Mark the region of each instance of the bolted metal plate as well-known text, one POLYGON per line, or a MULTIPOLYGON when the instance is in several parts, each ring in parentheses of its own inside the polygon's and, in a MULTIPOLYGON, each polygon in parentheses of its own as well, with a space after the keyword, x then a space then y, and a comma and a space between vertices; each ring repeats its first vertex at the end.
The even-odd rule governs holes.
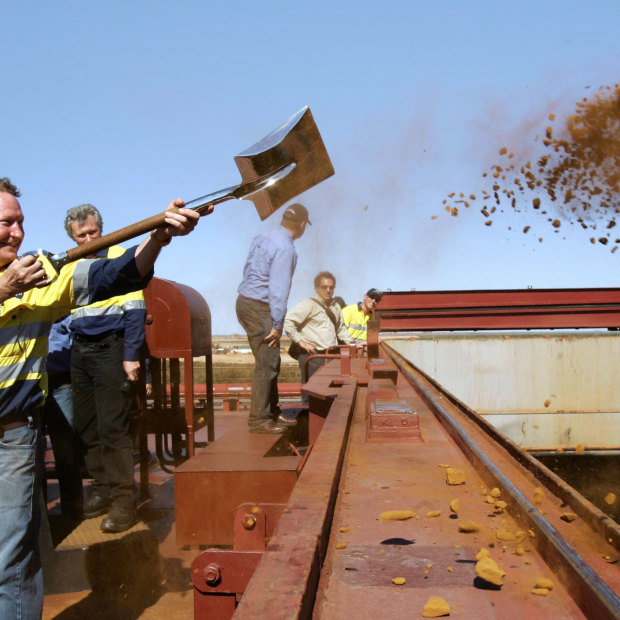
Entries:
POLYGON ((406 401, 399 399, 377 399, 371 409, 372 413, 383 415, 388 414, 411 415, 415 413, 411 408, 406 401))
POLYGON ((417 439, 421 438, 418 413, 412 409, 406 401, 401 399, 385 399, 379 398, 371 404, 368 419, 368 439, 390 438, 395 439, 400 438, 417 439))

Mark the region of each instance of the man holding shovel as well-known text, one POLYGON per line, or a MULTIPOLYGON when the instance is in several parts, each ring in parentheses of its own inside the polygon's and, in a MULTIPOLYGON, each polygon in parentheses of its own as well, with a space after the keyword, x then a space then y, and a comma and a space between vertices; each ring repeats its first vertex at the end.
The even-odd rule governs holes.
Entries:
POLYGON ((41 409, 47 393, 47 379, 44 359, 47 353, 47 340, 53 322, 65 315, 73 308, 130 291, 144 288, 152 276, 152 268, 161 248, 172 236, 185 235, 193 230, 200 215, 189 209, 171 210, 183 206, 183 201, 178 199, 170 203, 155 238, 150 237, 117 259, 71 262, 56 273, 47 257, 29 254, 19 259, 18 252, 24 238, 24 217, 18 199, 20 192, 8 179, 0 178, 0 507, 0 618, 36 619, 41 617, 43 600, 42 572, 38 547, 42 466, 40 445, 41 431, 41 409))
POLYGON ((281 414, 278 404, 279 399, 277 381, 280 369, 280 342, 290 289, 297 260, 297 255, 293 242, 304 234, 307 225, 311 223, 308 218, 308 211, 303 205, 296 203, 289 206, 284 212, 280 227, 269 235, 261 234, 254 238, 246 262, 236 304, 237 318, 247 334, 249 343, 255 359, 255 366, 252 384, 251 405, 248 423, 251 433, 279 434, 284 432, 287 426, 294 426, 296 422, 281 414))

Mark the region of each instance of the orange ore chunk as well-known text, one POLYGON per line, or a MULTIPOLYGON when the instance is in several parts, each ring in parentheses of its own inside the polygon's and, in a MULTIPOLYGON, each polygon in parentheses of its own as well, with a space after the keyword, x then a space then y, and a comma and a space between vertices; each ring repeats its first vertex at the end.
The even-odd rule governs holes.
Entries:
POLYGON ((446 481, 448 485, 458 485, 465 484, 466 481, 465 472, 461 470, 450 467, 446 469, 446 481))
POLYGON ((441 597, 431 596, 425 605, 421 616, 427 618, 432 618, 450 615, 450 608, 448 603, 441 597))
POLYGON ((476 562, 475 569, 476 575, 487 582, 495 585, 502 586, 503 584, 503 578, 506 574, 504 570, 489 556, 482 558, 476 562))

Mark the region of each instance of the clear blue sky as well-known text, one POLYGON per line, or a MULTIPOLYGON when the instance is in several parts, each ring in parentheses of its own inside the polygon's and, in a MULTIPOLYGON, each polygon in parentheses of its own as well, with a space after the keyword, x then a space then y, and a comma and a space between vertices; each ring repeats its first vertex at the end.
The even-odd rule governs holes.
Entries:
MULTIPOLYGON (((589 235, 566 222, 556 234, 544 218, 528 212, 502 214, 487 228, 473 209, 453 218, 444 213, 442 201, 450 191, 479 192, 482 173, 496 160, 499 147, 520 144, 525 149, 551 113, 567 113, 596 87, 618 82, 620 5, 616 0, 478 1, 416 1, 208 2, 195 0, 107 2, 0 0, 0 55, 3 71, 0 176, 9 176, 22 190, 21 204, 26 216, 26 249, 65 250, 72 246, 61 225, 67 208, 89 201, 103 212, 106 233, 158 212, 175 196, 191 199, 240 182, 233 158, 305 105, 311 107, 337 174, 299 198, 309 207, 313 225, 297 243, 299 259, 288 307, 312 293, 313 274, 326 268, 338 276, 337 292, 352 304, 370 287, 397 290, 617 286, 620 253, 588 242, 589 235), (525 223, 533 227, 530 235, 520 233, 525 223)), ((261 223, 250 201, 229 201, 202 220, 196 233, 165 248, 156 275, 195 287, 210 304, 215 334, 240 332, 233 305, 250 241, 257 232, 277 225, 279 214, 261 223)))

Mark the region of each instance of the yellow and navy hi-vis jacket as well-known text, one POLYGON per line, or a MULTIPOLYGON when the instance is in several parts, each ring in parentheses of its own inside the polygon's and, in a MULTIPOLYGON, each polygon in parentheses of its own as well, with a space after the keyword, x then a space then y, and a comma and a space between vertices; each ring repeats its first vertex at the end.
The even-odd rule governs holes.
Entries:
POLYGON ((356 344, 367 342, 367 324, 372 314, 365 314, 361 308, 361 302, 344 307, 342 311, 344 322, 351 336, 355 341, 356 344))
POLYGON ((47 287, 33 289, 4 301, 0 306, 0 420, 43 404, 47 391, 47 378, 45 363, 48 347, 48 338, 52 324, 74 308, 144 288, 152 276, 152 271, 144 278, 139 275, 134 259, 135 247, 118 258, 110 260, 85 260, 68 264, 57 274, 44 256, 39 256, 51 282, 47 287))
MULTIPOLYGON (((146 307, 142 290, 112 297, 87 306, 76 309, 72 314, 70 332, 79 336, 95 336, 109 332, 116 332, 123 336, 123 361, 138 361, 145 338, 146 307)), ((113 246, 97 254, 97 258, 115 258, 124 254, 126 250, 119 246, 113 246)))

